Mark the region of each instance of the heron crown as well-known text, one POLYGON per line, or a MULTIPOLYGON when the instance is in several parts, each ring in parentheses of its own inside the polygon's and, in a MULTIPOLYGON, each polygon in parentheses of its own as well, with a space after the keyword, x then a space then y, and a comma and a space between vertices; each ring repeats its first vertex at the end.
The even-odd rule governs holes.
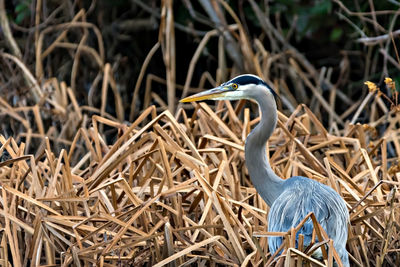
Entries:
POLYGON ((251 74, 242 74, 244 75, 240 75, 221 85, 235 85, 234 89, 235 89, 241 86, 248 85, 260 85, 266 87, 275 97, 276 95, 276 94, 274 90, 263 80, 259 77, 255 75, 251 74))

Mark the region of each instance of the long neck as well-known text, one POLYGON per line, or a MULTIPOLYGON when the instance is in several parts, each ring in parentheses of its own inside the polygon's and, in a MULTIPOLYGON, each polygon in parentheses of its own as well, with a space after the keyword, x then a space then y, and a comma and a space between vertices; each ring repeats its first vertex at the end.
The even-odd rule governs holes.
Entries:
POLYGON ((257 191, 267 204, 271 206, 277 197, 281 194, 284 180, 278 177, 271 168, 266 152, 266 143, 275 128, 277 120, 277 112, 275 100, 270 96, 264 94, 259 96, 256 100, 262 113, 260 122, 247 137, 245 147, 245 158, 250 177, 257 191))

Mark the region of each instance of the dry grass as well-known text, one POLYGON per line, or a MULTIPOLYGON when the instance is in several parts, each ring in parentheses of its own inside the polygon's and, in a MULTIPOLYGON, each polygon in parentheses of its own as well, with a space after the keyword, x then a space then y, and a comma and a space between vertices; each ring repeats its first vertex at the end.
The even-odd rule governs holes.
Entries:
MULTIPOLYGON (((1 221, 3 232, 1 243, 1 260, 15 265, 73 265, 81 266, 96 264, 104 266, 117 265, 149 265, 160 266, 169 263, 179 267, 192 264, 239 266, 262 266, 266 264, 293 264, 299 258, 309 262, 310 248, 294 248, 295 229, 287 233, 266 233, 268 208, 251 185, 244 163, 243 141, 258 119, 250 119, 250 110, 239 102, 233 107, 230 102, 220 102, 214 110, 204 103, 198 104, 190 119, 182 108, 174 117, 168 110, 157 115, 154 106, 144 110, 139 118, 129 126, 100 116, 92 116, 92 127, 80 129, 66 149, 55 155, 50 145, 62 140, 43 138, 43 148, 34 156, 25 153, 26 143, 0 137, 0 155, 8 154, 10 159, 0 162, 1 200, 1 221), (286 236, 281 256, 271 257, 267 248, 267 236, 272 234, 286 236), (114 142, 108 142, 98 130, 102 124, 115 129, 120 137, 114 142)), ((370 140, 371 131, 362 125, 351 125, 340 135, 330 134, 306 106, 299 106, 289 118, 279 113, 279 125, 269 142, 270 160, 277 174, 282 177, 303 175, 329 185, 339 192, 346 201, 351 214, 351 227, 348 244, 352 264, 360 266, 399 265, 399 195, 395 188, 399 185, 397 158, 400 154, 399 130, 390 126, 382 139, 370 140), (386 148, 388 143, 394 143, 395 153, 389 157, 386 148)), ((321 241, 320 245, 333 245, 316 223, 315 234, 321 241)), ((333 253, 326 255, 326 265, 332 266, 333 253)), ((398 124, 399 116, 388 118, 392 125, 398 124)), ((84 112, 78 106, 71 117, 84 112)), ((23 111, 12 109, 9 114, 15 116, 23 111)), ((35 138, 33 134, 25 139, 35 138)))
MULTIPOLYGON (((198 36, 198 47, 190 61, 184 85, 176 84, 176 59, 174 27, 196 34, 174 22, 172 1, 162 1, 158 42, 150 49, 132 89, 132 98, 127 100, 121 93, 119 81, 114 77, 117 63, 107 63, 102 35, 97 26, 86 21, 86 11, 82 9, 69 21, 57 22, 40 29, 42 1, 36 1, 33 55, 33 66, 27 66, 17 49, 9 49, 13 54, 0 52, 3 70, 0 74, 2 82, 12 77, 9 94, 0 96, 0 128, 10 136, 0 136, 0 238, 0 264, 4 266, 94 266, 161 266, 165 264, 172 266, 227 266, 302 265, 299 259, 318 265, 332 266, 335 250, 324 253, 325 262, 318 262, 308 256, 318 247, 332 247, 332 243, 314 219, 314 233, 320 242, 311 248, 302 247, 301 235, 298 250, 293 246, 297 228, 285 233, 266 233, 268 208, 252 186, 244 162, 244 139, 259 119, 252 119, 258 108, 243 102, 218 102, 214 108, 204 103, 194 105, 175 105, 178 98, 203 89, 206 83, 217 84, 238 73, 251 72, 263 77, 278 90, 283 101, 283 113, 279 113, 279 124, 269 142, 270 161, 277 174, 284 178, 296 175, 303 175, 329 185, 339 192, 347 203, 351 219, 348 248, 353 266, 400 266, 400 204, 398 188, 400 181, 400 115, 396 108, 389 110, 381 97, 375 97, 373 92, 354 101, 341 92, 340 87, 348 83, 349 62, 344 56, 339 80, 334 83, 331 78, 332 68, 317 69, 291 45, 279 27, 274 27, 268 15, 252 0, 250 5, 263 30, 262 34, 250 40, 239 18, 225 2, 219 0, 215 7, 219 14, 225 14, 236 23, 229 25, 223 20, 219 21, 224 31, 213 29, 198 36), (215 74, 202 73, 197 86, 193 84, 196 65, 212 38, 218 38, 218 67, 215 74), (160 49, 165 67, 165 79, 146 72, 149 63, 160 49), (286 237, 280 255, 269 255, 268 235, 278 235, 286 237), (49 62, 71 68, 66 71, 70 80, 65 82, 52 78, 58 70, 51 70, 49 62), (165 85, 166 96, 165 100, 153 90, 153 82, 165 85), (90 83, 86 104, 77 84, 90 83), (139 90, 144 85, 144 98, 139 100, 139 90), (18 95, 22 83, 29 89, 18 95), (324 98, 322 88, 329 90, 328 100, 324 98), (227 52, 234 65, 228 67, 227 52), (267 50, 263 43, 269 43, 273 51, 267 50), (329 129, 323 126, 320 119, 325 119, 329 129), (131 123, 123 123, 128 113, 131 123), (81 77, 81 72, 94 74, 81 77), (369 124, 357 124, 361 119, 369 124), (347 110, 339 115, 338 110, 347 110)), ((10 30, 5 34, 10 44, 14 43, 10 30)), ((66 7, 61 6, 53 11, 55 15, 66 7)), ((386 55, 392 65, 395 57, 386 55)), ((375 56, 369 52, 367 63, 375 56)), ((0 13, 2 26, 6 17, 0 13)), ((384 35, 377 42, 388 40, 384 35)))

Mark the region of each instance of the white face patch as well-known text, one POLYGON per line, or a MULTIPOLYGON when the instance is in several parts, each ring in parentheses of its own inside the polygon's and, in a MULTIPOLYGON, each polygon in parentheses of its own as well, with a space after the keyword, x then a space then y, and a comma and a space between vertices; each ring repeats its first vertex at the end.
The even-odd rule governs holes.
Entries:
POLYGON ((242 92, 241 87, 240 87, 236 90, 232 91, 228 91, 213 99, 218 100, 237 100, 241 99, 246 98, 243 91, 242 92))

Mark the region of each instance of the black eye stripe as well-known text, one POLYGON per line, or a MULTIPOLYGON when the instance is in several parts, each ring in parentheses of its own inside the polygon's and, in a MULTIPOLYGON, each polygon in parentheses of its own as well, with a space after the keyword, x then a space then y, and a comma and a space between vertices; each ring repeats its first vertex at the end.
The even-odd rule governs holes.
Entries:
POLYGON ((263 84, 264 82, 264 81, 257 77, 250 75, 243 75, 239 76, 230 81, 231 83, 235 83, 239 85, 254 84, 263 84))

